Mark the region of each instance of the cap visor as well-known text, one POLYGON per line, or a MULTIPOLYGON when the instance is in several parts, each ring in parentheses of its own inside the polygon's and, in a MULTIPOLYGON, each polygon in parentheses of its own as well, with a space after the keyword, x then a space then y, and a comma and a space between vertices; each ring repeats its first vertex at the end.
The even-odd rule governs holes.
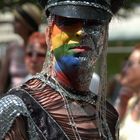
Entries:
POLYGON ((87 19, 103 20, 109 20, 112 16, 111 14, 106 11, 102 9, 96 8, 94 8, 90 6, 79 6, 75 5, 77 6, 73 5, 63 5, 61 6, 57 6, 49 8, 48 10, 52 13, 60 16, 72 18, 87 19))

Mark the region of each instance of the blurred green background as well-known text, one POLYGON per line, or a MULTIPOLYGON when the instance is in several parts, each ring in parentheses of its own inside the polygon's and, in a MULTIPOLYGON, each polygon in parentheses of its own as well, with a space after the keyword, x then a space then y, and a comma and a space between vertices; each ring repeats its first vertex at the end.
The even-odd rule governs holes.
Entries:
POLYGON ((127 58, 129 55, 131 51, 135 45, 140 43, 140 39, 134 39, 132 40, 119 40, 109 41, 108 50, 107 60, 108 76, 109 79, 113 77, 115 74, 120 72, 122 68, 122 66, 124 62, 127 58))

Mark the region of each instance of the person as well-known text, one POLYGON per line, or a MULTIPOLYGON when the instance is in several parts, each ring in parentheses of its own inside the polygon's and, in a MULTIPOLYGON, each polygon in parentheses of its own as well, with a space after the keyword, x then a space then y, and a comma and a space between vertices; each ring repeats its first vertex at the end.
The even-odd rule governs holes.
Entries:
POLYGON ((41 32, 36 32, 32 34, 29 39, 25 52, 25 65, 27 70, 29 74, 26 76, 24 81, 28 80, 29 79, 34 75, 37 73, 41 72, 45 59, 47 48, 45 37, 45 34, 41 32))
POLYGON ((124 67, 126 62, 127 62, 128 58, 126 56, 121 63, 120 67, 120 71, 117 73, 112 77, 108 80, 107 93, 107 98, 110 103, 114 106, 115 106, 116 102, 119 102, 117 101, 116 101, 119 95, 119 93, 125 93, 123 91, 126 91, 126 88, 124 89, 121 84, 120 81, 121 76, 123 68, 124 67), (122 90, 121 89, 122 87, 122 90))
POLYGON ((124 86, 122 84, 122 86, 119 91, 118 94, 117 100, 116 100, 114 105, 117 110, 119 114, 119 123, 121 124, 123 121, 125 117, 128 106, 128 103, 131 98, 132 96, 133 98, 134 93, 133 89, 129 88, 130 87, 124 86))
MULTIPOLYGON (((89 86, 92 76, 94 70, 94 66, 99 56, 106 56, 106 46, 108 30, 108 26, 113 14, 115 14, 123 3, 123 1, 111 1, 105 0, 101 1, 87 0, 81 0, 77 1, 69 0, 70 1, 62 0, 52 0, 48 1, 44 0, 40 0, 40 2, 45 8, 45 12, 48 18, 48 23, 46 31, 46 41, 48 46, 47 57, 44 64, 42 72, 36 75, 31 79, 19 87, 11 90, 7 93, 8 95, 3 97, 0 101, 0 119, 1 123, 0 128, 0 135, 2 139, 32 139, 43 140, 47 139, 52 140, 103 140, 103 139, 110 140, 117 140, 116 131, 118 118, 118 114, 111 104, 104 100, 105 93, 104 90, 98 93, 98 96, 89 91, 89 86)), ((102 74, 100 85, 105 81, 102 74)), ((105 61, 105 57, 103 57, 103 62, 105 61)))
POLYGON ((14 28, 14 32, 20 36, 23 41, 19 41, 19 40, 11 42, 8 46, 6 52, 5 58, 3 60, 0 73, 0 94, 6 91, 7 91, 8 88, 13 87, 20 85, 27 74, 28 74, 26 68, 25 69, 24 56, 25 50, 28 40, 30 36, 33 32, 38 31, 39 26, 41 22, 41 10, 35 5, 31 3, 24 3, 22 6, 18 7, 17 7, 13 10, 14 18, 14 22, 13 24, 14 28), (9 83, 8 85, 8 81, 9 79, 9 83))
POLYGON ((123 97, 124 98, 120 98, 120 104, 118 105, 118 109, 120 112, 121 114, 122 108, 122 103, 123 101, 126 105, 123 116, 120 126, 120 140, 135 140, 139 139, 140 134, 139 133, 140 123, 140 118, 139 114, 140 114, 139 110, 140 104, 140 72, 139 74, 140 68, 140 46, 139 44, 135 46, 135 47, 131 53, 125 66, 122 72, 122 75, 120 81, 122 85, 128 89, 126 93, 126 91, 119 97, 123 97))

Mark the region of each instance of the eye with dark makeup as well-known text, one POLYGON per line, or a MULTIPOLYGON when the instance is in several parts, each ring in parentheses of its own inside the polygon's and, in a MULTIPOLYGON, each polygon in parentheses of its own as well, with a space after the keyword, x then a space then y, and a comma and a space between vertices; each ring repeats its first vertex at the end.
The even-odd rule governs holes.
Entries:
POLYGON ((70 26, 78 24, 78 23, 82 23, 84 27, 85 26, 98 26, 103 25, 107 22, 103 21, 95 20, 85 20, 81 19, 69 18, 59 16, 55 16, 54 22, 57 23, 55 24, 61 27, 62 26, 70 26))

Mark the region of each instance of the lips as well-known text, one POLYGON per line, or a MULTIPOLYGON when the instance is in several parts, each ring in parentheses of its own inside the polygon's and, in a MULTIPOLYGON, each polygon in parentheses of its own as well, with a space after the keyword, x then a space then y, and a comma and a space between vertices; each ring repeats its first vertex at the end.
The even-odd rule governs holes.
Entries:
POLYGON ((86 46, 75 46, 77 47, 72 47, 68 49, 71 51, 72 51, 72 50, 78 53, 92 50, 90 47, 86 46))

